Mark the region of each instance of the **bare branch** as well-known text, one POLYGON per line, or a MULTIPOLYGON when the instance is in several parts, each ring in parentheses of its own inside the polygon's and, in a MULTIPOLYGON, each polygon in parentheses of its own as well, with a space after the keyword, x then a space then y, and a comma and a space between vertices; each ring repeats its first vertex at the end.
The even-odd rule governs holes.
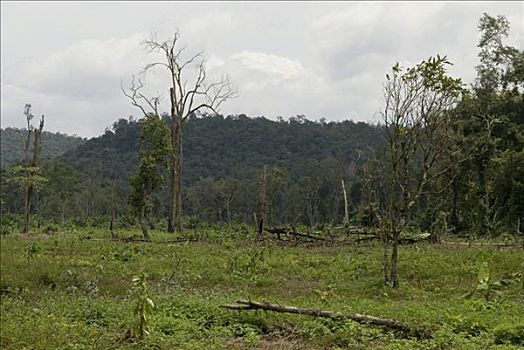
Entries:
POLYGON ((126 92, 126 90, 123 85, 123 83, 121 80, 121 90, 124 95, 130 100, 132 105, 140 109, 144 116, 148 116, 150 114, 159 115, 158 109, 159 101, 159 97, 155 97, 149 98, 139 91, 144 87, 142 80, 136 79, 134 75, 132 78, 131 85, 126 92), (150 108, 149 113, 144 105, 144 104, 150 108))

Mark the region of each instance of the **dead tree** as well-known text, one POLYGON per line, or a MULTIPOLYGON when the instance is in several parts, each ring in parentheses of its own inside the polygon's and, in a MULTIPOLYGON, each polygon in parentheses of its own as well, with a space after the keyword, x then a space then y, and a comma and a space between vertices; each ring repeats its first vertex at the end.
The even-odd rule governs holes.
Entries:
POLYGON ((256 220, 256 224, 257 236, 258 239, 262 239, 264 231, 264 227, 266 219, 267 207, 267 167, 268 166, 264 165, 262 172, 259 176, 258 186, 257 207, 257 212, 255 216, 256 220))
MULTIPOLYGON (((154 37, 144 42, 145 47, 152 53, 159 53, 163 56, 161 61, 154 62, 146 65, 142 73, 146 73, 157 67, 164 69, 169 75, 170 86, 167 91, 170 103, 169 121, 171 142, 173 151, 170 161, 170 195, 168 226, 168 232, 181 231, 182 203, 182 134, 183 128, 189 117, 201 111, 206 110, 218 115, 218 109, 224 102, 237 96, 237 92, 232 86, 228 78, 224 77, 217 81, 213 82, 208 81, 202 53, 189 56, 184 56, 185 46, 180 46, 180 35, 177 31, 169 41, 159 41, 154 37), (196 68, 196 76, 190 84, 188 76, 191 68, 196 68)), ((142 80, 133 78, 131 84, 127 90, 122 86, 123 94, 130 99, 132 105, 140 109, 144 116, 151 114, 159 115, 159 97, 147 97, 142 91, 144 85, 142 80)))
POLYGON ((33 196, 38 177, 37 172, 41 149, 41 138, 44 125, 44 116, 42 115, 40 120, 39 127, 35 128, 31 125, 31 121, 34 117, 31 111, 31 104, 26 104, 24 108, 24 114, 27 124, 27 137, 24 139, 21 134, 24 155, 22 165, 24 172, 25 181, 23 181, 24 185, 23 197, 24 209, 24 220, 22 232, 26 234, 29 230, 30 209, 31 197, 33 196), (30 149, 31 143, 31 136, 34 132, 32 154, 30 149))
POLYGON ((350 225, 349 224, 349 220, 348 205, 347 194, 344 181, 345 180, 341 179, 342 188, 343 192, 344 206, 344 221, 343 219, 344 226, 350 225))

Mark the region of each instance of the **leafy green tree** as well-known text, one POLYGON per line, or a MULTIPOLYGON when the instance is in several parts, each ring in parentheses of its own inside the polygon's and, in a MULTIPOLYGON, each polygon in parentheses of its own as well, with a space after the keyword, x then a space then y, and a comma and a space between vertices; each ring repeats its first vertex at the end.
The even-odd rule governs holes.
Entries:
POLYGON ((129 178, 133 190, 129 200, 133 213, 138 216, 140 225, 145 240, 150 240, 147 225, 147 218, 152 208, 152 200, 151 198, 152 192, 163 183, 163 177, 160 171, 161 167, 167 166, 168 158, 171 151, 171 146, 169 140, 169 130, 167 126, 161 118, 155 115, 149 115, 142 119, 140 137, 140 162, 137 174, 129 178))
POLYGON ((464 90, 460 79, 455 79, 446 74, 446 66, 451 64, 446 57, 437 56, 405 70, 397 64, 392 69, 391 75, 387 74, 384 86, 385 109, 382 115, 384 124, 387 153, 387 169, 390 175, 389 180, 384 239, 384 274, 385 282, 397 286, 398 247, 401 233, 409 222, 411 209, 424 193, 429 184, 450 169, 439 167, 439 161, 444 155, 452 150, 455 139, 453 133, 453 122, 451 114, 464 90), (386 258, 391 239, 391 258, 386 258))
POLYGON ((475 234, 484 234, 495 235, 504 227, 517 227, 519 218, 524 216, 521 206, 512 201, 519 196, 517 192, 522 185, 520 169, 516 162, 524 146, 524 96, 523 92, 524 82, 524 52, 504 44, 510 29, 509 21, 503 16, 494 17, 484 14, 479 21, 481 36, 478 46, 480 63, 477 67, 477 79, 468 98, 464 99, 457 109, 465 139, 465 144, 471 148, 471 159, 456 167, 456 174, 461 174, 453 181, 452 205, 454 209, 451 218, 451 224, 459 229, 471 231, 475 234))

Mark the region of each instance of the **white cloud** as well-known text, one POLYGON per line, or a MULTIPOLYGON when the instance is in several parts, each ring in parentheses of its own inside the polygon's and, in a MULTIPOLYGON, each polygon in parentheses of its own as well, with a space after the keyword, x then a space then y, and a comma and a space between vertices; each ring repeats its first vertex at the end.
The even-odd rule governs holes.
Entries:
MULTIPOLYGON (((117 118, 139 114, 120 93, 120 79, 127 81, 145 65, 159 57, 147 53, 139 43, 155 30, 160 38, 166 38, 177 29, 181 30, 183 43, 189 44, 188 55, 203 49, 210 80, 228 74, 240 91, 240 97, 221 106, 224 114, 243 113, 269 116, 304 114, 314 119, 324 116, 331 121, 351 117, 360 120, 370 120, 375 112, 380 109, 382 81, 387 70, 397 61, 416 63, 434 54, 447 55, 454 64, 451 73, 472 82, 477 62, 478 20, 483 12, 506 15, 511 22, 512 28, 508 43, 522 48, 524 38, 523 3, 486 2, 478 3, 351 2, 343 3, 308 2, 266 3, 138 3, 45 3, 2 3, 2 69, 1 98, 2 126, 23 126, 22 108, 25 103, 31 102, 37 114, 41 111, 48 115, 46 129, 90 136, 98 135, 117 118)), ((156 95, 165 91, 168 81, 160 69, 146 76, 147 92, 156 95)), ((194 76, 193 70, 188 76, 189 82, 194 76)))
POLYGON ((299 60, 294 60, 289 58, 266 53, 243 51, 230 56, 226 68, 232 70, 231 75, 240 80, 238 83, 247 90, 258 91, 278 87, 282 89, 298 90, 302 84, 312 80, 320 80, 311 69, 307 69, 299 60))
POLYGON ((95 40, 84 40, 74 44, 65 50, 26 64, 22 71, 15 74, 9 74, 6 80, 12 84, 16 84, 22 87, 51 95, 57 95, 66 96, 72 99, 80 99, 85 100, 105 98, 118 93, 120 79, 126 78, 134 71, 143 64, 145 53, 139 45, 145 36, 140 34, 136 34, 130 37, 121 39, 95 40))

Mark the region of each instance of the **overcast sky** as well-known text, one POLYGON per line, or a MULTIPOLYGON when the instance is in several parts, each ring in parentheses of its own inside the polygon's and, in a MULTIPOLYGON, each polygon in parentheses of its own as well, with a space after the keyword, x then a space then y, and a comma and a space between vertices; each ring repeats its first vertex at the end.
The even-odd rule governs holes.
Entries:
MULTIPOLYGON (((220 108, 223 115, 244 113, 250 116, 287 117, 303 114, 310 119, 376 121, 381 105, 381 87, 385 73, 397 61, 409 66, 435 54, 447 55, 454 64, 451 73, 467 82, 473 82, 477 63, 478 21, 484 12, 494 15, 505 15, 511 22, 510 44, 523 50, 524 37, 524 2, 381 2, 186 2, 1 2, 1 126, 24 126, 23 108, 26 103, 32 103, 34 115, 46 114, 46 130, 63 132, 88 137, 99 135, 118 118, 141 115, 120 92, 120 80, 126 82, 146 64, 157 59, 145 51, 141 43, 155 31, 159 39, 167 39, 176 30, 181 31, 183 44, 188 45, 188 53, 202 51, 206 58, 209 75, 217 78, 227 73, 239 91, 239 97, 220 108)), ((159 72, 145 78, 151 93, 163 93, 166 88, 159 72)), ((169 110, 165 98, 162 110, 169 110)))

